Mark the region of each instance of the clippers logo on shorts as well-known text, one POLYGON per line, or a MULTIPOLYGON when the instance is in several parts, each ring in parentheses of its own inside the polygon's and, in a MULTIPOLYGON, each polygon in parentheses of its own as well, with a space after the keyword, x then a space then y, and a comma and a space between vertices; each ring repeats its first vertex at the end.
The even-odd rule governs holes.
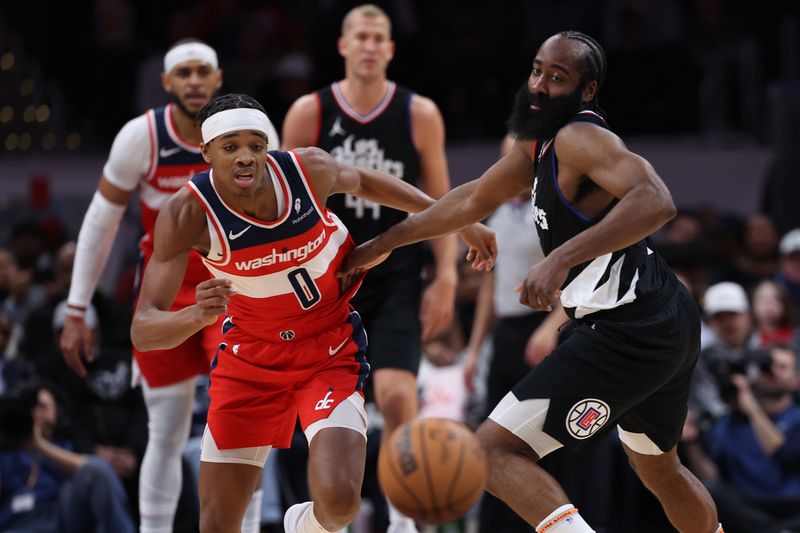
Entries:
POLYGON ((568 431, 574 438, 582 440, 590 437, 600 429, 609 419, 610 409, 607 403, 597 399, 585 399, 576 403, 569 411, 566 420, 566 426, 568 431))

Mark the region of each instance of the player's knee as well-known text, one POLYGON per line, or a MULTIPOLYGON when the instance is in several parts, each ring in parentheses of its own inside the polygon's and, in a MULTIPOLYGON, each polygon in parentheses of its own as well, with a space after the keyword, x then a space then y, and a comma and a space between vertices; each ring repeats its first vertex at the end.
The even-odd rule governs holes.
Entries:
POLYGON ((199 526, 200 533, 224 533, 232 531, 230 524, 236 523, 238 518, 228 513, 220 506, 206 505, 201 507, 199 526))
POLYGON ((361 503, 360 494, 360 485, 351 479, 345 480, 344 479, 320 483, 314 486, 315 505, 318 505, 323 514, 334 522, 345 525, 351 522, 358 512, 361 503))
POLYGON ((533 450, 523 441, 501 426, 487 419, 476 431, 476 436, 481 446, 485 452, 489 461, 493 461, 502 460, 504 456, 511 454, 524 456, 534 461, 538 461, 539 458, 533 450))
POLYGON ((416 391, 409 388, 402 383, 394 383, 388 382, 383 385, 380 390, 376 390, 376 398, 377 404, 384 418, 393 426, 397 426, 405 421, 407 413, 414 413, 416 409, 416 404, 417 400, 416 391))
POLYGON ((668 484, 672 482, 676 476, 680 476, 682 468, 676 454, 670 452, 657 455, 645 455, 629 453, 629 463, 634 471, 644 484, 649 487, 655 484, 668 484))

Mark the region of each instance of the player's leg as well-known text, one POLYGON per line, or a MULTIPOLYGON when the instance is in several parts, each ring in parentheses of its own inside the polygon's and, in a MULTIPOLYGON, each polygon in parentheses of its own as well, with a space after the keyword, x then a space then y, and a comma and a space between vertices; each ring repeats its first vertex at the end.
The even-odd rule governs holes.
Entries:
MULTIPOLYGON (((488 468, 488 491, 501 499, 539 532, 567 533, 592 531, 573 506, 556 480, 535 463, 541 458, 563 446, 579 448, 590 439, 604 433, 616 419, 657 387, 641 375, 637 366, 643 360, 651 371, 651 380, 661 369, 656 358, 628 360, 619 354, 615 345, 602 338, 604 328, 586 322, 575 328, 575 332, 536 367, 531 370, 498 404, 478 430, 477 435, 487 454, 488 468)), ((674 363, 665 360, 664 369, 674 369, 674 363)))
MULTIPOLYGON (((286 513, 283 521, 286 533, 330 533, 340 531, 352 521, 359 509, 366 454, 366 414, 363 407, 363 397, 358 391, 345 398, 336 397, 322 389, 318 394, 321 399, 313 406, 315 413, 309 413, 308 406, 300 408, 301 423, 309 416, 320 416, 320 411, 327 410, 329 401, 331 410, 327 416, 305 426, 305 434, 309 441, 308 478, 312 501, 293 505, 286 513)), ((340 387, 330 386, 331 393, 340 387)), ((306 398, 316 398, 312 393, 306 398)))
POLYGON ((366 451, 366 439, 358 432, 346 428, 330 427, 318 432, 310 443, 308 473, 310 489, 314 503, 314 510, 321 525, 328 531, 337 531, 348 525, 356 515, 360 506, 360 491, 363 480, 366 451))
MULTIPOLYGON (((418 414, 417 383, 416 378, 421 356, 421 328, 418 316, 420 287, 419 281, 415 279, 401 280, 390 287, 375 288, 358 295, 368 326, 369 344, 368 357, 371 367, 372 388, 376 405, 383 416, 382 443, 387 442, 391 433, 401 425, 415 418, 418 414)), ((401 513, 388 502, 390 524, 387 533, 411 533, 416 531, 413 521, 401 513)))
POLYGON ((286 533, 327 533, 339 531, 350 523, 358 512, 365 465, 367 416, 364 407, 363 386, 369 370, 365 355, 366 337, 359 314, 353 312, 347 324, 315 339, 309 350, 316 352, 326 346, 342 346, 337 355, 327 360, 296 393, 300 421, 309 444, 308 477, 312 501, 294 505, 285 513, 284 526, 286 533), (350 342, 342 343, 347 338, 350 342))
POLYGON ((196 378, 193 377, 171 385, 160 387, 153 387, 143 384, 143 393, 148 415, 148 440, 140 471, 139 499, 142 533, 171 533, 182 483, 181 454, 188 438, 195 391, 196 378))
MULTIPOLYGON (((252 495, 249 502, 242 522, 241 533, 258 533, 260 530, 261 516, 261 508, 263 496, 263 492, 260 487, 260 477, 256 489, 252 495)), ((210 356, 208 366, 210 367, 213 361, 213 356, 217 353, 217 349, 223 341, 223 330, 224 318, 220 317, 216 324, 204 328, 199 334, 201 338, 202 346, 202 353, 210 356)), ((231 326, 225 326, 227 329, 231 326)))
POLYGON ((252 499, 253 494, 260 480, 263 468, 270 450, 270 446, 219 450, 208 426, 203 437, 199 485, 200 507, 200 533, 238 533, 241 528, 245 511, 252 499))
POLYGON ((630 461, 632 467, 645 486, 657 497, 672 525, 682 533, 714 533, 719 526, 715 505, 709 493, 699 480, 681 464, 675 448, 665 453, 654 455, 638 453, 623 443, 623 447, 630 461))
POLYGON ((415 418, 418 413, 417 386, 416 375, 409 370, 393 368, 380 368, 373 371, 372 376, 375 402, 384 419, 383 432, 383 442, 386 442, 393 431, 402 424, 415 418))
MULTIPOLYGON (((669 378, 619 419, 619 434, 630 463, 645 486, 659 499, 670 522, 682 533, 714 533, 719 527, 715 504, 708 492, 698 479, 680 463, 676 451, 687 413, 687 407, 692 375, 699 349, 699 318, 696 305, 688 292, 679 284, 671 302, 664 306, 664 313, 646 325, 636 324, 637 332, 643 338, 658 338, 659 330, 675 332, 673 349, 680 364, 674 373, 661 373, 669 378)), ((660 373, 653 368, 656 375, 660 373)))
POLYGON ((487 490, 505 502, 530 524, 535 525, 542 521, 550 511, 569 503, 568 498, 556 480, 536 464, 540 458, 530 445, 494 421, 489 419, 480 426, 476 434, 487 454, 487 467, 488 471, 487 490))

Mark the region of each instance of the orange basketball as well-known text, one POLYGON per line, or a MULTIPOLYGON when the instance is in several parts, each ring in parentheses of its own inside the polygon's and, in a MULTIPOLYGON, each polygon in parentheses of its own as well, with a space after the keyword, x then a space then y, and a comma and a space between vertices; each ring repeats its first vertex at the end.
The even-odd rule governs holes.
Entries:
POLYGON ((399 427, 390 437, 381 452, 378 465, 378 479, 384 493, 390 502, 402 513, 418 522, 429 524, 445 523, 460 518, 477 502, 485 489, 486 477, 486 462, 485 455, 473 433, 463 425, 455 421, 443 419, 415 419, 399 427))

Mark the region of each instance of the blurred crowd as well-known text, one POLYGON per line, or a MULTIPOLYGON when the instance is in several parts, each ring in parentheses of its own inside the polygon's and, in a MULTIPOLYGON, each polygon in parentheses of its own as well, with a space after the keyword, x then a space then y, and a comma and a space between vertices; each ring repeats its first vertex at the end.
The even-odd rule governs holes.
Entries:
MULTIPOLYGON (((706 139, 718 142, 767 139, 774 134, 770 119, 770 83, 799 78, 797 3, 768 0, 756 6, 744 1, 702 0, 582 0, 566 2, 551 0, 484 0, 479 2, 390 0, 380 3, 393 20, 397 54, 389 71, 390 77, 439 102, 451 139, 500 138, 512 95, 526 77, 533 53, 544 38, 560 30, 577 29, 597 38, 607 52, 611 71, 601 102, 613 118, 612 126, 623 134, 701 133, 706 139)), ((206 41, 218 51, 225 75, 225 91, 250 94, 265 105, 275 123, 281 123, 287 108, 298 97, 343 75, 336 45, 342 15, 359 2, 293 0, 254 1, 250 0, 176 2, 101 0, 55 3, 44 10, 25 2, 4 3, 0 9, 0 54, 10 51, 15 59, 0 69, 0 95, 12 112, 10 120, 0 120, 0 134, 31 130, 31 150, 41 147, 37 137, 53 133, 57 139, 48 146, 64 148, 67 135, 76 131, 84 141, 80 148, 105 149, 124 122, 149 107, 165 102, 158 79, 163 49, 187 35, 206 41), (28 106, 49 105, 49 116, 27 120, 23 111, 28 106)))

